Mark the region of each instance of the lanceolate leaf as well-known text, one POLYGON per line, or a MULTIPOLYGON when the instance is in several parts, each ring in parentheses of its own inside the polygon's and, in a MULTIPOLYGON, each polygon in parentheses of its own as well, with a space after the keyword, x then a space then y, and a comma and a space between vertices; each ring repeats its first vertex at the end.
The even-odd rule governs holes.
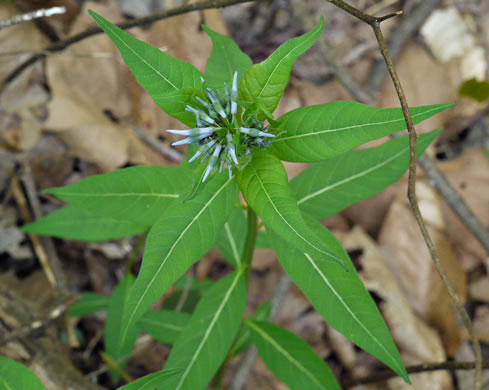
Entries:
POLYGON ((105 296, 101 295, 91 292, 84 292, 80 294, 82 298, 76 302, 69 308, 68 313, 70 316, 77 317, 82 317, 90 315, 102 310, 105 310, 109 307, 110 297, 105 296))
MULTIPOLYGON (((274 121, 272 128, 274 133, 286 132, 273 140, 269 147, 282 160, 297 162, 318 162, 339 155, 364 143, 406 129, 404 117, 400 108, 392 108, 384 109, 370 106, 351 101, 338 101, 321 105, 298 108, 287 113, 274 121)), ((410 109, 415 124, 420 122, 452 106, 452 103, 428 106, 416 107, 410 109)))
POLYGON ((219 250, 226 260, 230 262, 233 266, 237 268, 240 266, 247 232, 247 224, 246 217, 242 209, 235 207, 220 233, 216 244, 219 250))
POLYGON ((252 66, 245 75, 239 86, 239 94, 241 99, 245 101, 254 102, 269 112, 273 113, 288 83, 290 76, 290 72, 297 58, 310 48, 323 31, 324 21, 322 17, 317 26, 309 32, 299 37, 291 39, 282 45, 263 62, 252 66))
POLYGON ((258 351, 268 368, 292 390, 302 390, 306 389, 311 390, 340 390, 340 387, 330 369, 324 362, 305 341, 296 335, 289 331, 276 325, 266 322, 254 321, 248 320, 246 323, 251 332, 253 341, 257 347, 258 351))
MULTIPOLYGON (((407 136, 394 139, 374 148, 350 151, 344 154, 313 165, 302 172, 289 183, 295 195, 299 208, 319 220, 335 214, 354 203, 374 195, 395 182, 406 172, 409 166, 409 140, 407 136)), ((422 154, 428 146, 441 131, 436 130, 418 137, 418 157, 422 154)))
POLYGON ((407 381, 409 380, 396 347, 379 311, 375 303, 359 278, 353 265, 341 245, 330 232, 314 219, 306 216, 306 220, 311 229, 322 239, 329 242, 331 247, 342 256, 343 261, 346 266, 346 270, 334 263, 319 260, 313 255, 305 254, 295 248, 288 242, 273 232, 269 232, 268 236, 283 268, 304 293, 321 316, 333 327, 360 347, 386 364, 407 381))
POLYGON ((147 333, 160 342, 160 343, 172 345, 178 336, 185 328, 190 318, 190 314, 183 312, 179 312, 171 310, 150 310, 141 317, 137 323, 137 326, 143 331, 147 333))
POLYGON ((157 220, 170 205, 182 198, 190 190, 192 183, 192 171, 185 168, 156 166, 152 167, 138 166, 118 170, 105 174, 87 178, 68 186, 45 190, 46 193, 52 194, 78 208, 100 215, 123 221, 130 221, 141 225, 150 226, 157 220))
POLYGON ((223 172, 211 181, 197 197, 178 206, 168 209, 161 219, 152 227, 148 235, 142 266, 138 277, 130 293, 123 321, 126 333, 153 303, 174 283, 178 280, 191 265, 202 257, 214 244, 219 233, 238 199, 238 189, 234 181, 228 179, 227 174, 223 172))
POLYGON ((252 61, 249 56, 242 52, 238 45, 230 38, 213 31, 207 26, 203 25, 202 27, 212 40, 213 45, 211 54, 207 61, 205 75, 205 81, 213 86, 221 88, 226 82, 231 89, 231 84, 235 72, 238 72, 238 81, 242 78, 246 72, 252 65, 252 61))
POLYGON ((46 388, 37 376, 28 368, 22 364, 16 361, 6 357, 0 357, 0 389, 5 390, 46 390, 46 388))
POLYGON ((149 228, 147 226, 128 221, 124 221, 104 216, 99 216, 88 211, 80 209, 74 206, 68 205, 49 214, 31 224, 24 225, 21 230, 27 233, 32 233, 51 236, 68 239, 86 241, 96 241, 107 240, 132 236, 143 232, 149 228))
POLYGON ((222 279, 210 288, 202 298, 183 333, 177 339, 164 369, 184 368, 183 371, 165 383, 168 389, 177 390, 193 390, 205 388, 222 364, 235 337, 244 314, 246 303, 246 283, 244 275, 245 268, 241 268, 222 279))
POLYGON ((177 369, 167 370, 157 372, 143 377, 122 387, 118 388, 118 390, 155 390, 157 385, 163 385, 173 376, 177 374, 183 370, 177 367, 177 369))
POLYGON ((341 263, 342 259, 314 234, 310 230, 304 221, 288 183, 287 174, 282 164, 273 154, 255 149, 250 163, 237 175, 238 183, 247 202, 262 219, 268 231, 273 230, 283 238, 304 252, 321 259, 341 263))
POLYGON ((90 14, 118 48, 121 54, 123 59, 141 85, 161 108, 170 115, 174 115, 173 110, 171 105, 167 105, 168 100, 164 99, 158 101, 165 95, 183 88, 194 88, 200 90, 202 89, 201 74, 193 65, 170 56, 159 50, 159 49, 137 39, 119 28, 91 10, 88 10, 90 14))
MULTIPOLYGON (((108 355, 123 368, 127 362, 127 358, 124 358, 130 354, 138 336, 139 330, 135 328, 131 329, 126 338, 122 341, 122 322, 124 310, 129 294, 131 288, 134 282, 134 276, 128 273, 125 278, 115 288, 110 300, 105 327, 104 338, 105 350, 108 355)), ((121 373, 111 369, 110 374, 113 382, 117 383, 121 373)))

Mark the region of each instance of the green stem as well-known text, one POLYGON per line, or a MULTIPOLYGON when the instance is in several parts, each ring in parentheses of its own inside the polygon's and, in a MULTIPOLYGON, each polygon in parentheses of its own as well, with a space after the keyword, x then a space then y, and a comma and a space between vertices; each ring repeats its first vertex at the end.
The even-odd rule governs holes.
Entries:
POLYGON ((242 266, 246 267, 246 276, 248 280, 251 270, 251 263, 253 254, 256 244, 257 235, 258 231, 257 226, 257 218, 256 214, 252 208, 248 205, 247 212, 247 220, 248 224, 247 235, 242 257, 242 266))

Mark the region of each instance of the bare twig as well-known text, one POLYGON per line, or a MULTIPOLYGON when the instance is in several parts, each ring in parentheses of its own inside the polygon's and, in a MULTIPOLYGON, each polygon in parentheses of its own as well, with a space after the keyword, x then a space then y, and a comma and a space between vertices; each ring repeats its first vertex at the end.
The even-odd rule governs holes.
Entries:
POLYGON ((0 30, 20 23, 34 20, 40 18, 47 17, 60 14, 64 14, 66 12, 66 8, 63 6, 59 7, 53 7, 44 9, 40 9, 30 12, 19 15, 6 19, 0 21, 0 30))
POLYGON ((410 160, 408 182, 408 198, 418 225, 420 229, 435 266, 452 300, 461 316, 465 326, 470 334, 472 341, 476 358, 474 383, 476 390, 481 389, 482 356, 479 341, 473 327, 469 316, 456 292, 446 274, 439 260, 436 249, 429 234, 419 208, 416 193, 416 175, 417 135, 404 92, 394 66, 386 43, 380 27, 380 23, 397 14, 393 14, 378 18, 367 14, 353 7, 341 0, 327 0, 331 3, 371 26, 373 30, 377 40, 399 99, 408 130, 410 149, 410 160))
MULTIPOLYGON (((193 3, 178 7, 158 13, 117 24, 121 29, 128 29, 134 27, 152 23, 161 20, 199 10, 218 8, 222 8, 241 3, 249 2, 255 0, 209 0, 196 3, 193 3)), ((40 60, 44 58, 49 54, 61 51, 71 45, 94 35, 102 33, 102 30, 98 27, 94 27, 61 41, 59 41, 48 47, 40 53, 33 55, 13 70, 2 83, 4 85, 10 82, 20 75, 25 70, 40 60)))
MULTIPOLYGON (((455 371, 460 370, 473 370, 475 367, 475 362, 467 362, 445 361, 446 362, 434 363, 428 363, 406 367, 406 371, 410 374, 429 372, 441 370, 455 371)), ((383 381, 398 376, 395 372, 386 370, 368 376, 368 377, 345 380, 342 384, 345 388, 361 385, 369 384, 383 381)), ((482 367, 486 369, 489 368, 489 361, 485 359, 482 363, 482 367)))

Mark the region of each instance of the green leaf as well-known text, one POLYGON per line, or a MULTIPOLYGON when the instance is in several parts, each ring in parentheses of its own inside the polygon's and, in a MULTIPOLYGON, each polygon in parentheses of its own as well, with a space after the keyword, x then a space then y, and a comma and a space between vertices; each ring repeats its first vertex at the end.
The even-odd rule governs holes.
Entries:
POLYGON ((144 313, 170 286, 178 280, 191 265, 202 257, 214 244, 219 233, 238 199, 238 189, 234 180, 229 180, 226 173, 222 173, 209 183, 199 196, 176 207, 168 209, 161 219, 152 227, 148 235, 145 251, 140 272, 131 292, 125 312, 124 320, 125 334, 144 313))
POLYGON ((179 167, 150 166, 137 166, 117 170, 106 174, 89 177, 71 185, 63 187, 49 189, 45 191, 74 206, 102 216, 108 217, 123 221, 129 221, 142 225, 149 226, 158 220, 166 209, 180 199, 190 190, 192 183, 192 174, 191 170, 179 167))
MULTIPOLYGON (((369 141, 406 129, 404 117, 400 108, 378 108, 351 101, 338 101, 321 105, 298 108, 287 113, 276 120, 271 127, 274 133, 286 132, 271 141, 269 148, 282 160, 297 162, 318 162, 334 157, 369 141)), ((410 109, 415 125, 452 106, 452 103, 428 106, 416 107, 410 109)))
MULTIPOLYGON (((249 328, 244 324, 242 324, 238 334, 235 342, 230 352, 230 357, 233 357, 237 355, 248 348, 252 343, 249 328)), ((254 321, 267 321, 270 319, 272 308, 271 302, 268 302, 258 307, 255 311, 249 318, 254 321)))
POLYGON ((360 347, 386 364, 407 381, 409 380, 398 351, 375 303, 364 286, 344 249, 331 233, 312 217, 305 216, 306 221, 315 234, 330 245, 336 252, 340 254, 346 267, 346 271, 335 263, 320 261, 313 255, 305 254, 295 248, 288 242, 273 232, 269 232, 269 238, 280 262, 284 269, 305 295, 321 316, 333 327, 360 347))
POLYGON ((110 297, 105 296, 101 295, 91 292, 83 292, 80 294, 82 298, 73 304, 68 310, 68 314, 73 317, 83 317, 91 315, 101 310, 105 310, 109 307, 110 297))
POLYGON ((263 230, 259 230, 258 233, 256 243, 256 249, 267 249, 271 248, 266 232, 263 230))
POLYGON ((184 88, 176 91, 173 91, 154 98, 159 107, 166 112, 183 123, 190 127, 195 127, 196 123, 195 115, 192 113, 185 110, 188 104, 197 109, 203 106, 196 100, 196 96, 204 98, 202 91, 194 88, 184 88))
POLYGON ((341 263, 342 259, 314 234, 310 230, 306 224, 297 205, 293 194, 289 186, 287 174, 281 162, 272 154, 255 148, 252 160, 243 170, 238 173, 237 180, 246 201, 262 219, 268 231, 273 230, 283 238, 300 249, 304 253, 326 260, 341 263))
POLYGON ((150 335, 162 344, 172 345, 175 341, 177 337, 184 329, 188 323, 191 315, 187 313, 168 310, 151 310, 147 312, 138 320, 137 325, 141 330, 150 335))
POLYGON ((310 48, 323 31, 324 21, 322 17, 316 27, 309 32, 299 37, 291 39, 282 45, 263 62, 252 66, 245 75, 239 85, 239 95, 241 100, 257 103, 259 107, 263 107, 267 111, 273 113, 289 81, 291 70, 297 58, 310 48))
MULTIPOLYGON (((173 106, 169 100, 165 99, 165 95, 186 88, 194 88, 198 90, 202 90, 201 74, 193 65, 170 56, 166 54, 157 48, 150 45, 135 38, 108 21, 93 11, 89 10, 89 13, 119 49, 123 59, 141 85, 148 93, 151 97, 160 107, 165 112, 180 119, 173 110, 173 106)), ((187 105, 194 102, 188 101, 187 105)), ((181 99, 185 95, 181 95, 181 99)))
POLYGON ((489 100, 489 81, 481 81, 474 78, 470 78, 472 79, 465 80, 462 84, 459 89, 459 96, 467 97, 482 103, 489 100))
POLYGON ((221 89, 226 82, 231 89, 231 84, 235 72, 238 71, 238 80, 240 80, 252 65, 252 61, 249 56, 242 52, 238 45, 230 38, 215 32, 205 25, 202 25, 202 27, 212 40, 213 45, 211 54, 207 61, 205 75, 206 82, 221 89))
POLYGON ((175 369, 161 371, 147 375, 139 379, 124 386, 118 388, 118 390, 155 390, 157 385, 164 385, 169 379, 177 374, 183 370, 180 367, 175 369))
MULTIPOLYGON (((299 208, 319 220, 335 214, 352 204, 376 194, 395 182, 406 172, 409 166, 409 137, 405 136, 391 140, 377 147, 359 150, 354 150, 308 167, 291 181, 290 185, 295 195, 299 208)), ((418 158, 425 151, 428 146, 441 131, 436 130, 418 137, 418 158)))
POLYGON ((232 264, 236 269, 241 265, 241 259, 245 243, 247 231, 247 224, 246 217, 242 209, 235 207, 220 233, 216 243, 217 247, 225 259, 232 264))
POLYGON ((166 384, 168 389, 177 390, 193 390, 205 388, 211 380, 225 359, 235 337, 244 314, 246 303, 246 279, 244 275, 244 267, 220 280, 208 290, 199 303, 187 326, 177 339, 173 347, 169 358, 164 369, 184 368, 183 372, 175 376, 166 384))
POLYGON ((246 324, 251 331, 253 341, 257 347, 259 354, 269 369, 292 390, 331 390, 336 389, 340 390, 340 387, 330 369, 320 357, 314 351, 307 342, 291 332, 271 323, 246 320, 246 324))
MULTIPOLYGON (((131 327, 130 331, 125 339, 122 338, 123 322, 122 324, 124 310, 129 296, 130 291, 135 279, 132 274, 127 274, 125 278, 120 282, 114 290, 110 300, 107 315, 105 326, 104 336, 105 352, 123 368, 127 362, 127 358, 123 358, 130 354, 138 337, 139 329, 131 327)), ((111 369, 110 373, 113 383, 117 383, 121 373, 111 369)))
POLYGON ((22 226, 21 230, 26 233, 32 233, 42 235, 52 236, 60 238, 85 241, 100 241, 126 237, 135 235, 143 232, 149 228, 147 226, 128 221, 124 221, 104 216, 99 216, 88 211, 80 209, 74 206, 68 205, 53 212, 30 224, 22 226))
POLYGON ((29 368, 18 362, 9 358, 4 357, 0 357, 0 390, 46 390, 46 388, 40 380, 29 368))

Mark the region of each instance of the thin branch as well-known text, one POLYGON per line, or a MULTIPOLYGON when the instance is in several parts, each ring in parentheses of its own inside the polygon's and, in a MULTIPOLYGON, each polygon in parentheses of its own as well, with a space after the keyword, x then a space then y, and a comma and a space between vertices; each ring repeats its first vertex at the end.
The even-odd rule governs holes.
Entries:
MULTIPOLYGON (((155 22, 161 20, 199 10, 222 8, 237 4, 253 1, 255 0, 210 0, 201 2, 194 3, 175 8, 132 20, 115 24, 122 29, 127 29, 155 22)), ((41 52, 32 56, 22 63, 12 71, 2 83, 1 90, 3 86, 17 78, 22 72, 48 55, 66 49, 67 47, 85 39, 103 32, 99 27, 94 27, 61 41, 59 41, 48 47, 41 52)))
POLYGON ((40 9, 11 17, 11 18, 0 20, 0 30, 20 23, 34 20, 40 18, 47 17, 55 15, 63 14, 66 12, 66 8, 63 6, 59 7, 55 7, 40 9))
MULTIPOLYGON (((446 370, 451 372, 459 370, 473 370, 475 367, 475 362, 467 362, 445 361, 446 362, 434 363, 428 363, 410 366, 406 367, 406 371, 410 374, 429 372, 441 370, 446 370)), ((361 378, 354 378, 343 381, 342 386, 346 388, 360 385, 364 385, 383 381, 398 376, 395 372, 386 370, 361 378)), ((482 367, 485 369, 489 369, 489 361, 485 359, 482 363, 482 367)))
POLYGON ((481 386, 482 356, 479 341, 473 327, 469 316, 441 264, 435 247, 427 229, 419 208, 416 193, 416 175, 417 135, 406 98, 401 84, 389 53, 388 48, 381 30, 380 23, 386 18, 379 18, 368 15, 340 0, 327 0, 330 2, 371 26, 375 35, 399 99, 408 130, 410 149, 410 158, 408 182, 408 198, 417 222, 436 269, 440 276, 468 331, 471 337, 474 349, 476 361, 475 364, 475 374, 474 385, 476 390, 480 390, 481 386))

